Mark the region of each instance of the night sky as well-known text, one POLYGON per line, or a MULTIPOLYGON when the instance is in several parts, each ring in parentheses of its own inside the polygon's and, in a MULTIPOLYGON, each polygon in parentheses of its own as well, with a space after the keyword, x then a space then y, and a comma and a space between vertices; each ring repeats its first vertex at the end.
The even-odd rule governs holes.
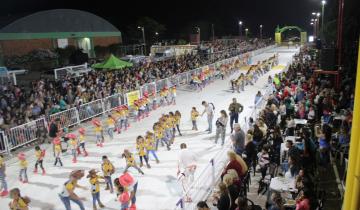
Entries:
MULTIPOLYGON (((297 25, 311 32, 310 21, 311 12, 321 10, 321 0, 236 0, 220 1, 210 0, 204 1, 200 0, 164 1, 142 1, 138 0, 122 1, 96 1, 68 0, 55 1, 45 0, 2 0, 0 10, 0 20, 4 21, 15 17, 19 17, 39 11, 50 9, 65 8, 78 9, 88 11, 98 15, 106 19, 116 26, 121 31, 125 31, 128 24, 134 23, 137 18, 141 16, 148 16, 165 25, 167 30, 163 38, 175 37, 184 32, 185 28, 192 26, 199 25, 205 33, 210 32, 211 24, 215 24, 215 30, 216 36, 231 35, 238 35, 238 20, 242 20, 247 28, 255 35, 258 33, 260 24, 264 25, 263 34, 269 36, 273 36, 274 29, 278 24, 282 25, 297 25)), ((328 7, 334 4, 335 0, 328 0, 328 7)))

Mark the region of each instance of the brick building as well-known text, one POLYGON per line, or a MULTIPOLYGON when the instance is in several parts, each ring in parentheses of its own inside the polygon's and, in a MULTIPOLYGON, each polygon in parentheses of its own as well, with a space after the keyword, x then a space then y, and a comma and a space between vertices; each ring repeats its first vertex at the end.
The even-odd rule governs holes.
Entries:
POLYGON ((112 44, 118 44, 122 42, 121 33, 119 30, 110 23, 104 19, 88 12, 78 10, 66 9, 57 9, 53 10, 50 10, 38 12, 19 19, 0 29, 0 62, 4 56, 23 55, 35 49, 41 48, 46 49, 64 48, 67 46, 72 45, 80 49, 89 54, 90 57, 95 56, 94 49, 95 46, 108 46, 112 44))

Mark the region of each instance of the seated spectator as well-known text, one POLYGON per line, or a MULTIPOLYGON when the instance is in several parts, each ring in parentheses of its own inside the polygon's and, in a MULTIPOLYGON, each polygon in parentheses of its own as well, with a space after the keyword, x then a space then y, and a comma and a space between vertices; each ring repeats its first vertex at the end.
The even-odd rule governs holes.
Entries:
POLYGON ((228 190, 225 184, 221 183, 219 185, 220 196, 218 200, 217 205, 218 210, 229 210, 231 205, 231 198, 228 190))
POLYGON ((197 204, 197 209, 200 210, 210 210, 210 209, 205 201, 199 201, 197 204))
POLYGON ((237 173, 239 178, 245 175, 248 169, 248 168, 244 160, 238 155, 234 152, 232 151, 230 151, 227 153, 229 158, 229 162, 225 168, 221 176, 222 179, 225 174, 226 174, 229 169, 234 169, 237 173))
POLYGON ((236 200, 237 206, 236 210, 250 210, 252 209, 248 206, 247 199, 246 197, 238 197, 236 200))
POLYGON ((310 210, 311 205, 311 201, 310 201, 312 194, 311 196, 311 192, 310 189, 306 189, 306 188, 302 191, 302 195, 296 200, 296 210, 310 210))
POLYGON ((236 206, 235 201, 238 196, 240 192, 240 190, 237 185, 233 182, 233 177, 229 174, 225 174, 223 178, 223 182, 226 186, 230 196, 231 200, 231 205, 229 209, 230 210, 235 210, 236 206))
POLYGON ((276 192, 273 192, 271 196, 271 200, 269 204, 268 205, 267 210, 283 210, 284 208, 284 202, 283 198, 282 198, 280 193, 276 192))

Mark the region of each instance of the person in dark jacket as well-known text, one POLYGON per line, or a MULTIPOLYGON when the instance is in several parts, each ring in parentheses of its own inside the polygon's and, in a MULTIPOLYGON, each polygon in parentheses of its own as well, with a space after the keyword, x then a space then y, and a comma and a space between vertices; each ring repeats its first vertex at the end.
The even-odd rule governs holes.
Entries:
POLYGON ((231 198, 228 190, 225 184, 221 183, 219 184, 220 196, 220 197, 217 203, 217 206, 218 210, 229 210, 232 202, 231 203, 231 198))
POLYGON ((231 134, 233 131, 233 126, 235 120, 235 123, 238 123, 238 119, 239 115, 243 110, 243 106, 239 103, 237 102, 236 98, 233 98, 233 102, 229 105, 230 119, 231 134))
POLYGON ((234 179, 232 175, 228 174, 226 174, 223 178, 223 182, 226 186, 228 190, 230 197, 231 201, 231 205, 229 209, 231 210, 235 210, 236 209, 236 205, 235 201, 238 196, 240 192, 240 190, 236 184, 234 183, 234 179))

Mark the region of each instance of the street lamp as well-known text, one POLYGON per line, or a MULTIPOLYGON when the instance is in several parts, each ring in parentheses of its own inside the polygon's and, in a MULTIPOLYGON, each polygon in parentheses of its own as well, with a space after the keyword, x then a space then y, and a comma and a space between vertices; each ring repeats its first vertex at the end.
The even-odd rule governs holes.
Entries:
POLYGON ((239 35, 241 39, 242 33, 242 28, 243 22, 241 21, 238 22, 239 28, 239 35))
POLYGON ((323 34, 324 24, 324 16, 325 18, 324 13, 324 7, 326 3, 326 1, 324 0, 321 1, 322 7, 322 13, 321 16, 322 16, 321 20, 322 18, 321 27, 322 34, 323 34))
POLYGON ((140 26, 137 27, 137 28, 142 31, 143 40, 144 50, 144 55, 146 55, 146 47, 145 34, 144 27, 140 26))
POLYGON ((248 28, 246 28, 245 31, 246 39, 248 35, 248 28))
POLYGON ((262 39, 262 31, 263 25, 260 25, 260 39, 262 39))

